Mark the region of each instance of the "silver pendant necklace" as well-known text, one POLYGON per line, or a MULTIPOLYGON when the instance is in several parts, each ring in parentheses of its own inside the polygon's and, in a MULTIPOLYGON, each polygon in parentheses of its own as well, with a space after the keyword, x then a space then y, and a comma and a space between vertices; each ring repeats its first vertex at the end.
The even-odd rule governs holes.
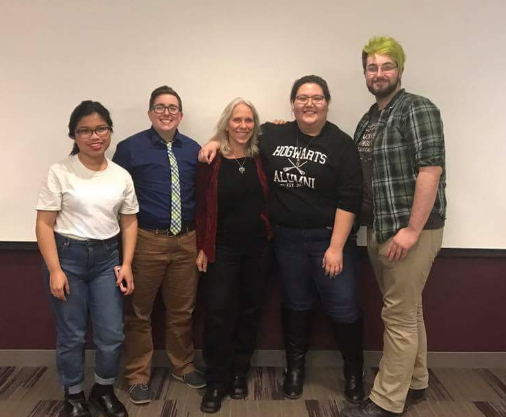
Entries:
POLYGON ((234 157, 235 161, 237 162, 239 166, 238 170, 242 175, 246 170, 244 166, 246 161, 246 156, 244 159, 242 165, 238 160, 238 159, 234 157))

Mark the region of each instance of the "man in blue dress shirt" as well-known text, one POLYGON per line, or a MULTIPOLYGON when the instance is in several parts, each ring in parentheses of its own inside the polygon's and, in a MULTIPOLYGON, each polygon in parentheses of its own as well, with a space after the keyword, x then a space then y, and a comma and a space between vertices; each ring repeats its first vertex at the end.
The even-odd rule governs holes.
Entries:
POLYGON ((148 116, 152 124, 151 128, 131 136, 118 144, 113 160, 127 170, 133 178, 140 207, 138 216, 139 228, 137 244, 133 264, 135 291, 127 300, 125 308, 125 377, 129 385, 129 398, 135 404, 148 403, 151 398, 149 385, 153 347, 151 327, 151 315, 155 298, 160 288, 166 309, 165 343, 168 356, 174 366, 172 376, 193 388, 205 387, 205 377, 193 367, 194 349, 192 337, 192 313, 194 308, 198 281, 198 273, 196 268, 195 203, 194 191, 197 160, 200 144, 181 134, 177 128, 183 117, 182 103, 178 94, 170 87, 162 86, 152 92, 149 104, 148 116))

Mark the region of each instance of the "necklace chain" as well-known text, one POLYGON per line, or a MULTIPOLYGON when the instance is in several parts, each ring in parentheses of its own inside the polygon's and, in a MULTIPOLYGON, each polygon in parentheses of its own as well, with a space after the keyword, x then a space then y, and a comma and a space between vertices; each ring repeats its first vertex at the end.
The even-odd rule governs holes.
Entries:
POLYGON ((296 133, 296 144, 298 152, 298 156, 296 158, 296 166, 300 168, 300 157, 301 157, 303 152, 307 149, 312 142, 315 137, 311 137, 311 138, 304 148, 301 148, 299 145, 299 139, 298 130, 296 133))

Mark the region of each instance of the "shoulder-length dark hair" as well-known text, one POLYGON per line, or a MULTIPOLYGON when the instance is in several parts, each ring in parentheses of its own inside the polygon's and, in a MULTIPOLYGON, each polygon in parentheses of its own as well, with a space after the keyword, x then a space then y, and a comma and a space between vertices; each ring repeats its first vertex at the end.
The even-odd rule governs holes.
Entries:
MULTIPOLYGON (((113 124, 112 120, 110 116, 110 112, 99 102, 90 100, 85 100, 80 103, 73 111, 71 114, 68 126, 69 131, 68 135, 71 139, 75 139, 75 134, 76 128, 78 124, 81 119, 94 113, 96 113, 102 117, 111 130, 112 133, 113 124)), ((70 155, 75 155, 79 153, 79 148, 75 142, 70 155)))

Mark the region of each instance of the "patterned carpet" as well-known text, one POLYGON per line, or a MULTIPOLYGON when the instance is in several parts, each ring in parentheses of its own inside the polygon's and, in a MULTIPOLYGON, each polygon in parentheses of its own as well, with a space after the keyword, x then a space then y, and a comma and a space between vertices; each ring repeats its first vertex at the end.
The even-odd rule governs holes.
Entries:
MULTIPOLYGON (((340 411, 346 404, 341 394, 343 385, 342 369, 334 367, 307 369, 307 381, 302 398, 298 400, 288 400, 283 397, 281 388, 282 378, 282 368, 264 367, 253 369, 249 379, 250 396, 245 400, 224 399, 222 410, 215 416, 247 417, 340 417, 340 411)), ((485 369, 441 369, 432 369, 427 400, 413 407, 402 416, 410 417, 506 417, 506 369, 491 370, 485 369)), ((0 367, 0 417, 62 417, 62 390, 58 383, 55 367, 0 367)), ((170 378, 170 368, 154 368, 152 382, 153 400, 149 405, 135 406, 127 401, 128 396, 121 380, 118 384, 118 395, 127 406, 130 417, 183 417, 206 416, 198 410, 204 390, 193 390, 170 378)), ((370 389, 376 370, 370 367, 366 371, 367 389, 370 389)), ((93 383, 93 369, 87 369, 86 392, 90 390, 93 383)), ((94 410, 94 416, 100 415, 94 410)))

